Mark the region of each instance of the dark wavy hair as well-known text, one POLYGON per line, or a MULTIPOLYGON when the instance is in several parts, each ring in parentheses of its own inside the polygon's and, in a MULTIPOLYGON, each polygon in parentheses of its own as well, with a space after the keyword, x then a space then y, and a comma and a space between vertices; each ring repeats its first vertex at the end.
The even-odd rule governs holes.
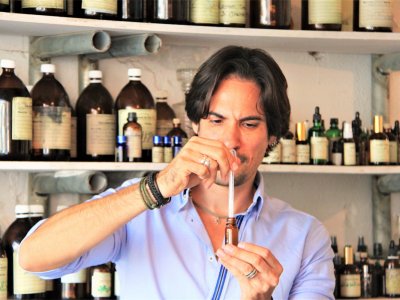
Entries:
POLYGON ((236 76, 243 79, 254 81, 260 89, 260 103, 266 117, 267 128, 270 136, 276 136, 278 139, 288 132, 291 107, 287 94, 287 82, 285 76, 276 62, 268 53, 260 49, 253 49, 237 46, 227 46, 218 51, 202 64, 194 78, 189 92, 186 96, 186 102, 185 109, 190 120, 195 123, 199 123, 201 118, 206 118, 208 114, 210 105, 211 97, 218 88, 219 84, 225 79, 231 76, 236 76))

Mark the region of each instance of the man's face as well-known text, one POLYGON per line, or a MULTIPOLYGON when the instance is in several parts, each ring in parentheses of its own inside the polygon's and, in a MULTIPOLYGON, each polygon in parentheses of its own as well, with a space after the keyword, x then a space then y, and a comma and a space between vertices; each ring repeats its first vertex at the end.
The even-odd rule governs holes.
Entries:
MULTIPOLYGON (((260 91, 258 87, 254 82, 236 77, 229 77, 222 81, 217 90, 211 99, 209 114, 207 119, 201 119, 199 124, 194 126, 195 131, 197 131, 198 136, 221 141, 230 149, 235 149, 241 161, 239 169, 235 171, 235 185, 241 185, 249 180, 253 180, 258 167, 264 156, 268 143, 268 134, 265 116, 262 109, 259 104, 260 91)), ((227 182, 222 180, 218 175, 216 184, 227 185, 227 182)))

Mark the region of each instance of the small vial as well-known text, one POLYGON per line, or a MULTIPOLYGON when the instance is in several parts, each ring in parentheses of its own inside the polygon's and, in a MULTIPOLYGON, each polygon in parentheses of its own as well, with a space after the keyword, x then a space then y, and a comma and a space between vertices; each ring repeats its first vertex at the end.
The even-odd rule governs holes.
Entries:
POLYGON ((176 157, 181 149, 182 149, 182 137, 180 136, 173 136, 173 157, 176 157))
POLYGON ((236 218, 227 218, 226 222, 225 233, 225 244, 231 244, 236 246, 238 243, 238 229, 236 225, 236 218))
POLYGON ((155 163, 163 163, 164 161, 164 153, 163 140, 162 136, 154 135, 156 136, 153 136, 152 158, 152 162, 155 163))
POLYGON ((128 161, 127 156, 127 149, 126 144, 127 140, 126 136, 117 136, 116 150, 115 155, 115 161, 118 162, 124 162, 128 161))
POLYGON ((164 136, 164 162, 167 163, 171 162, 173 158, 173 151, 171 143, 171 137, 167 136, 164 136))

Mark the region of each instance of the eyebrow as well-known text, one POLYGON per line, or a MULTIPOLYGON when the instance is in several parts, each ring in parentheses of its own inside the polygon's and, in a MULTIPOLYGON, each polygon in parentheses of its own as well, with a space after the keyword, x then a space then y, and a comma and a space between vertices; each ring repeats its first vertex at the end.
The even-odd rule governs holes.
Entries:
MULTIPOLYGON (((246 116, 248 117, 241 118, 240 121, 264 121, 265 119, 264 117, 260 116, 246 116)), ((214 116, 222 119, 226 119, 223 115, 215 112, 211 112, 211 110, 208 114, 208 116, 214 116)))

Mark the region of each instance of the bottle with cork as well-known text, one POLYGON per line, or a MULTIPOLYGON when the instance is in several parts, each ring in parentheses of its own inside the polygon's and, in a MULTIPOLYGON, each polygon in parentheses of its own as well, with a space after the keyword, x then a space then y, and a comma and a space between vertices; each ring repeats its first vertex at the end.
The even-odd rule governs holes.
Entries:
POLYGON ((387 136, 383 131, 383 117, 380 115, 374 115, 373 131, 369 137, 370 165, 388 165, 390 160, 389 145, 389 140, 387 136))

